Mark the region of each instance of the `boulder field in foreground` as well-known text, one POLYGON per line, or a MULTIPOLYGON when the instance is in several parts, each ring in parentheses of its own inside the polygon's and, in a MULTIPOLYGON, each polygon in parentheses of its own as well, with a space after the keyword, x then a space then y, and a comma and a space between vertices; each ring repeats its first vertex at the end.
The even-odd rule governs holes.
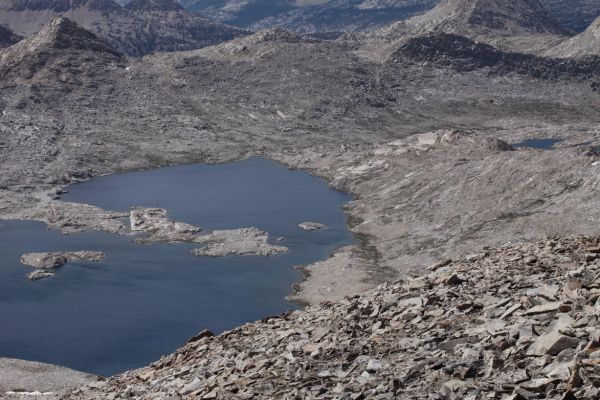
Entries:
POLYGON ((126 398, 149 399, 514 399, 597 399, 600 395, 600 332, 598 321, 600 306, 600 237, 577 236, 485 249, 458 261, 446 260, 430 266, 427 275, 380 286, 369 292, 334 303, 326 303, 238 328, 215 337, 202 337, 145 368, 114 377, 104 382, 86 386, 65 395, 66 399, 103 399, 126 398))

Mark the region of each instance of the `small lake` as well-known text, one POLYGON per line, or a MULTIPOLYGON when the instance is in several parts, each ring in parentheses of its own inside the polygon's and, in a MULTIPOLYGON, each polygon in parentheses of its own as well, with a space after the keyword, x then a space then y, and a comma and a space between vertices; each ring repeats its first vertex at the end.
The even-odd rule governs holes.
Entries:
POLYGON ((183 345, 187 339, 204 329, 218 333, 261 318, 299 308, 284 299, 302 277, 292 266, 312 263, 325 258, 335 249, 354 242, 346 226, 342 205, 352 199, 349 195, 329 189, 325 181, 302 171, 291 171, 280 165, 257 157, 245 161, 216 165, 189 165, 101 177, 69 187, 62 200, 92 204, 109 210, 126 211, 133 206, 168 208, 170 219, 198 225, 207 230, 255 226, 270 233, 272 239, 284 237, 280 244, 290 249, 287 253, 266 257, 195 257, 189 253, 198 244, 171 244, 137 245, 131 236, 121 236, 95 232, 67 235, 47 229, 43 223, 27 221, 0 221, 0 356, 52 363, 106 376, 146 365, 183 345), (106 259, 97 263, 70 263, 59 269, 54 277, 32 283, 24 275, 33 269, 19 264, 20 255, 30 252, 80 250, 105 251, 106 259), (302 231, 297 225, 305 220, 326 223, 327 229, 309 232, 302 231))

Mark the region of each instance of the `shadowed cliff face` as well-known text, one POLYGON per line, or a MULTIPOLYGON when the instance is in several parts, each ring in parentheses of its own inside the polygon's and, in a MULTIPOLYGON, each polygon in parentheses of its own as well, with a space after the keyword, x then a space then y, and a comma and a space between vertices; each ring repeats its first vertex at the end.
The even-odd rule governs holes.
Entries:
POLYGON ((486 44, 476 42, 463 36, 441 33, 433 33, 410 39, 393 54, 390 62, 394 64, 411 63, 418 65, 426 62, 442 67, 447 67, 464 72, 484 69, 491 75, 519 74, 541 79, 590 78, 597 78, 600 74, 600 65, 598 57, 591 57, 580 60, 570 60, 554 59, 519 53, 504 52, 486 44))
POLYGON ((7 47, 12 45, 16 43, 23 38, 21 38, 21 37, 13 33, 13 32, 6 28, 0 25, 0 48, 7 47))

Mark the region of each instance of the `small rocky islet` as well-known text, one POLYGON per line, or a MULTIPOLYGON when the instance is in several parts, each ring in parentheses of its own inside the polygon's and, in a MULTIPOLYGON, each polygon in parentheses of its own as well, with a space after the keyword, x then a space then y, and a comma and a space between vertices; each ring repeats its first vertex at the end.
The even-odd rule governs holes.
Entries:
MULTIPOLYGON (((89 205, 54 201, 48 207, 46 217, 48 227, 59 229, 66 234, 95 230, 116 234, 141 233, 145 235, 134 240, 140 244, 165 243, 179 243, 183 242, 203 244, 205 246, 191 250, 191 254, 195 256, 223 257, 228 256, 268 256, 288 251, 287 247, 268 243, 269 233, 253 227, 227 230, 216 230, 206 234, 200 234, 202 228, 190 224, 169 220, 167 209, 135 207, 128 214, 109 211, 89 205), (122 220, 128 216, 131 229, 127 230, 122 220)), ((45 252, 24 254, 19 261, 23 264, 37 269, 25 275, 31 280, 35 281, 55 276, 55 270, 70 262, 78 261, 83 262, 99 261, 105 258, 104 252, 82 251, 45 252)))
POLYGON ((54 276, 55 270, 70 262, 95 262, 100 261, 105 258, 105 254, 97 251, 89 251, 62 252, 30 253, 22 255, 20 261, 22 264, 36 268, 36 270, 25 275, 31 280, 34 281, 54 276))

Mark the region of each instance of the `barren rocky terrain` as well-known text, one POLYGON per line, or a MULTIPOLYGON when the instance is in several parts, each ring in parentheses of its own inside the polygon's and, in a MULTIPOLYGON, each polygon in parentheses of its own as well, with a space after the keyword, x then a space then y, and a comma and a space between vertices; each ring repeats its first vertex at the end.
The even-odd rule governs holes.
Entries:
POLYGON ((36 34, 0 51, 0 217, 43 220, 56 229, 93 228, 117 233, 124 229, 117 212, 55 201, 67 184, 104 174, 193 162, 222 162, 257 154, 326 177, 333 187, 356 195, 346 207, 349 228, 362 243, 342 249, 317 265, 301 267, 307 277, 291 298, 307 304, 325 303, 294 314, 249 325, 219 337, 200 339, 149 367, 70 393, 68 398, 253 398, 431 398, 594 399, 597 380, 597 265, 600 159, 598 134, 600 77, 593 26, 579 37, 562 28, 536 1, 446 0, 430 12, 371 33, 347 35, 336 41, 309 38, 281 29, 266 30, 193 51, 155 54, 139 59, 130 58, 106 41, 65 18, 54 19, 36 34), (525 140, 549 138, 559 141, 553 148, 540 149, 515 145, 525 140), (397 279, 359 297, 344 298, 397 279), (456 262, 438 264, 429 271, 425 267, 448 258, 456 262), (584 52, 563 52, 572 43, 584 52))

